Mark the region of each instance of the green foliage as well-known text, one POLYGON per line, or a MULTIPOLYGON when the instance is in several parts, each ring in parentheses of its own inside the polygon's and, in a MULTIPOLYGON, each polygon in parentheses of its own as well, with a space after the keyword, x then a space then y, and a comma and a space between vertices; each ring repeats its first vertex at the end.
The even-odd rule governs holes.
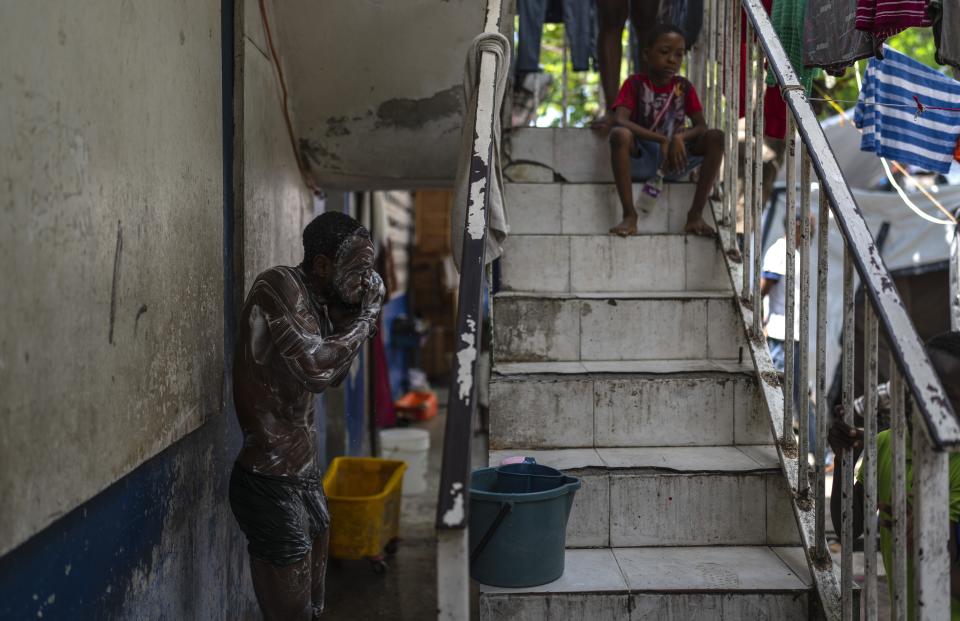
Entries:
MULTIPOLYGON (((564 29, 562 24, 545 24, 543 33, 540 62, 543 70, 553 76, 554 82, 544 100, 539 103, 537 126, 560 127, 563 110, 562 103, 563 47, 564 29)), ((599 87, 599 75, 597 71, 573 72, 568 65, 567 82, 568 96, 567 100, 568 126, 579 127, 588 125, 600 110, 598 97, 599 87)))

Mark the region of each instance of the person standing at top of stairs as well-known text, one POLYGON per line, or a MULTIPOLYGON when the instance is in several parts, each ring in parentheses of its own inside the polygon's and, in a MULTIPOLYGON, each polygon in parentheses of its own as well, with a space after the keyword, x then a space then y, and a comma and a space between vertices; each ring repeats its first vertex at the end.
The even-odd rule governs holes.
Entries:
MULTIPOLYGON (((724 135, 722 131, 708 128, 694 87, 689 81, 677 74, 684 59, 686 44, 681 29, 671 24, 659 24, 651 30, 643 52, 648 72, 631 75, 624 83, 614 104, 614 125, 609 137, 614 180, 622 206, 623 220, 609 231, 614 235, 627 236, 637 234, 638 207, 634 204, 632 182, 661 178, 676 181, 699 167, 700 173, 685 227, 685 233, 712 237, 716 233, 703 219, 703 211, 722 162, 724 135), (687 117, 693 122, 692 127, 686 127, 687 117)), ((638 201, 656 199, 658 192, 648 183, 638 201)))

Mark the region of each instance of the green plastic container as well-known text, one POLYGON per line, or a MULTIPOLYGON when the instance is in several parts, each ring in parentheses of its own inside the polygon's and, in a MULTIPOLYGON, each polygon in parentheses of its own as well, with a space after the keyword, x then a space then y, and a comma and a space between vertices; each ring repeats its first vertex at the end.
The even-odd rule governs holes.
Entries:
POLYGON ((486 585, 515 588, 542 585, 560 578, 564 570, 566 526, 576 490, 580 488, 580 480, 543 466, 523 468, 507 466, 499 468, 487 468, 474 471, 471 478, 469 525, 470 531, 471 577, 486 585), (538 491, 516 493, 517 489, 533 489, 538 491), (523 477, 531 477, 527 483, 523 477))

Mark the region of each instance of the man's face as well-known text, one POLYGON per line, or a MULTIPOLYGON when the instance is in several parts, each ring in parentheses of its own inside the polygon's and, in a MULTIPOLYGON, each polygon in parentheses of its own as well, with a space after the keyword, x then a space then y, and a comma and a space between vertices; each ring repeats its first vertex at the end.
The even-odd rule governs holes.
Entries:
POLYGON ((338 255, 338 259, 334 267, 333 282, 334 289, 340 298, 346 303, 354 306, 360 304, 366 287, 369 286, 368 277, 373 270, 374 264, 374 251, 372 242, 364 237, 354 236, 345 240, 344 246, 338 255))

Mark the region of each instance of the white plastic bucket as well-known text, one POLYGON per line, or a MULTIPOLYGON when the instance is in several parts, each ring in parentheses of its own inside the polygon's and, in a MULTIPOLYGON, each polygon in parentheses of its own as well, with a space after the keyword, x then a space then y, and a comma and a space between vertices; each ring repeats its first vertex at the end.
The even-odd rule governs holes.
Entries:
POLYGON ((405 496, 424 493, 427 489, 427 472, 430 441, 429 433, 425 430, 413 428, 395 428, 380 430, 380 441, 382 457, 386 459, 406 461, 407 467, 403 480, 402 494, 405 496))

